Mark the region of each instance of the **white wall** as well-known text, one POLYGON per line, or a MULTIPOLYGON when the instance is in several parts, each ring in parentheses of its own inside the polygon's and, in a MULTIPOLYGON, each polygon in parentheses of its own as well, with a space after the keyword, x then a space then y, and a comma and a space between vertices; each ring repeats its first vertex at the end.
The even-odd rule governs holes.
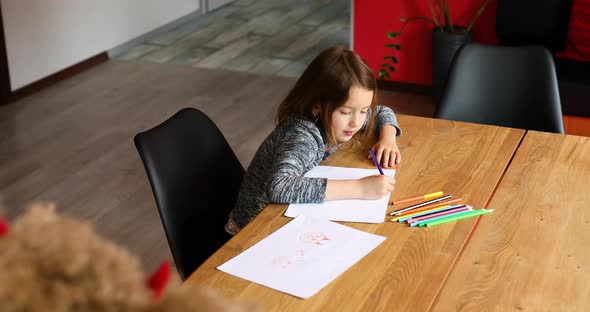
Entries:
POLYGON ((199 9, 199 0, 102 0, 98 1, 86 0, 1 0, 8 62, 12 89, 15 90, 52 74, 88 58, 110 49, 199 9))

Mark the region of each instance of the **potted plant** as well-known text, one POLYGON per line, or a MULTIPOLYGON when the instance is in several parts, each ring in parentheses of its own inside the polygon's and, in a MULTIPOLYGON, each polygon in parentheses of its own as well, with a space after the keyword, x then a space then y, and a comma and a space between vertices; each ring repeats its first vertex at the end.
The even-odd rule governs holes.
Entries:
POLYGON ((384 56, 384 62, 378 72, 379 78, 383 79, 388 78, 395 70, 398 59, 395 55, 396 51, 400 51, 402 47, 398 40, 402 34, 404 29, 410 22, 417 21, 426 21, 434 26, 432 33, 432 54, 433 76, 433 96, 435 103, 438 103, 451 63, 456 52, 465 44, 471 42, 471 32, 474 25, 483 12, 489 4, 491 0, 485 0, 479 8, 475 15, 467 26, 460 26, 453 24, 450 6, 448 0, 426 0, 431 14, 431 17, 421 16, 413 16, 408 18, 402 17, 399 18, 403 24, 398 32, 387 32, 386 37, 394 41, 385 44, 385 47, 391 49, 392 53, 384 56))

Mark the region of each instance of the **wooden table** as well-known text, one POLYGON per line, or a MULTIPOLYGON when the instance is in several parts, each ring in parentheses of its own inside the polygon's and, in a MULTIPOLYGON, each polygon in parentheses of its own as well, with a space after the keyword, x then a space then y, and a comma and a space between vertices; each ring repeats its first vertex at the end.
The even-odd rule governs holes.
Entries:
POLYGON ((590 305, 590 137, 568 136, 529 131, 491 201, 488 206, 497 210, 483 218, 434 305, 435 311, 479 310, 494 311, 588 311, 590 305))
MULTIPOLYGON (((287 205, 269 205, 251 223, 213 255, 188 278, 185 284, 197 284, 218 289, 229 298, 257 302, 268 311, 299 310, 323 310, 372 311, 376 310, 423 311, 430 307, 474 228, 476 218, 431 228, 410 228, 406 225, 388 222, 377 224, 343 223, 353 228, 388 237, 383 243, 314 296, 304 300, 264 287, 216 270, 216 267, 258 242, 291 220, 283 216, 287 205)), ((523 130, 408 116, 399 116, 399 122, 405 134, 398 141, 404 161, 398 167, 396 190, 392 194, 392 199, 399 199, 440 190, 465 198, 464 202, 480 208, 486 205, 524 134, 523 130)), ((323 164, 356 167, 374 168, 365 151, 348 149, 338 151, 323 164)))

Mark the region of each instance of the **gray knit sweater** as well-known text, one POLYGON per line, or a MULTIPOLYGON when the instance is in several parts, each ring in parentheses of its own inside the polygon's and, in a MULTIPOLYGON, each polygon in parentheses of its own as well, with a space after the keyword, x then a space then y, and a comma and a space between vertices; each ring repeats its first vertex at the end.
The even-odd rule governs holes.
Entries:
MULTIPOLYGON (((229 220, 226 226, 226 231, 231 234, 235 234, 261 212, 264 207, 270 203, 320 203, 324 200, 327 183, 327 178, 314 178, 302 176, 336 151, 337 146, 328 150, 327 141, 325 131, 312 122, 294 118, 289 118, 273 130, 260 146, 248 168, 241 187, 236 204, 229 216, 229 220)), ((390 108, 383 106, 377 106, 376 125, 377 134, 382 125, 391 125, 396 127, 398 135, 402 134, 394 114, 390 108)), ((365 128, 371 113, 370 109, 367 118, 361 130, 365 128)))

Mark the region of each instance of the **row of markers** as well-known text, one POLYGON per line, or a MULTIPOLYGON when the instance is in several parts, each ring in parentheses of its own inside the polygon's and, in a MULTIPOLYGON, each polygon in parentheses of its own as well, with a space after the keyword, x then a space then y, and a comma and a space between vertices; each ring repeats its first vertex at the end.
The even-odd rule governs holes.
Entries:
POLYGON ((390 212, 389 215, 394 217, 390 221, 406 222, 412 227, 434 226, 440 224, 477 216, 493 212, 493 209, 473 209, 472 206, 459 203, 463 198, 453 198, 451 194, 443 195, 443 191, 396 201, 392 203, 394 206, 399 204, 422 200, 428 200, 423 202, 390 212))

